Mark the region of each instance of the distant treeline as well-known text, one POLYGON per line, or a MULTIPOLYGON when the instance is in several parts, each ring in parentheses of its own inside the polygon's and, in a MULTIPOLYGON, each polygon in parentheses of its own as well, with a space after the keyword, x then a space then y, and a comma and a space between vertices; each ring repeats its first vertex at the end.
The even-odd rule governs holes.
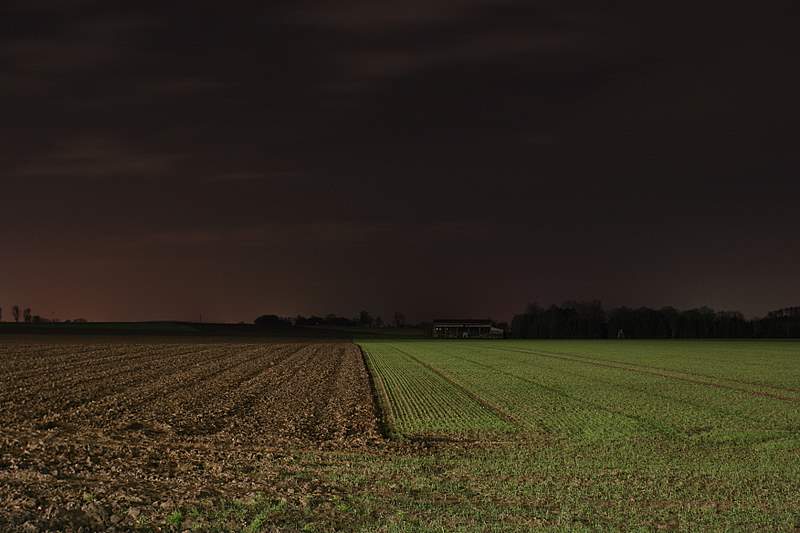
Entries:
MULTIPOLYGON (((65 323, 86 323, 87 321, 81 318, 70 320, 61 320, 53 318, 48 318, 33 314, 32 310, 28 307, 22 308, 18 305, 13 305, 11 308, 11 317, 14 323, 19 323, 20 321, 26 324, 65 323)), ((0 305, 0 322, 3 322, 3 309, 0 305)))
POLYGON ((258 326, 320 326, 347 327, 358 327, 375 328, 394 327, 398 328, 411 327, 406 321, 405 315, 399 311, 393 314, 391 322, 385 321, 379 316, 373 316, 370 312, 363 310, 355 318, 350 318, 329 314, 322 316, 310 316, 308 317, 300 315, 292 318, 288 317, 282 317, 273 314, 263 315, 257 318, 254 323, 258 326))
POLYGON ((567 302, 560 306, 541 307, 535 304, 529 305, 525 312, 515 316, 512 322, 512 336, 519 338, 685 338, 800 338, 800 308, 790 308, 772 312, 763 318, 747 319, 739 312, 719 311, 706 307, 681 311, 671 307, 658 309, 621 307, 606 311, 599 301, 587 302, 567 302))

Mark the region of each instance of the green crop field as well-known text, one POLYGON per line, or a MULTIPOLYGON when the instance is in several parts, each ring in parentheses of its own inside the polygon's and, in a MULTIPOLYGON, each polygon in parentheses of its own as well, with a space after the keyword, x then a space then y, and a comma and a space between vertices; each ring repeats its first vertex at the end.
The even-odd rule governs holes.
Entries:
POLYGON ((773 341, 371 341, 362 343, 375 383, 388 432, 403 442, 449 442, 458 452, 442 448, 428 456, 406 458, 404 467, 427 497, 391 503, 428 525, 439 524, 442 530, 484 530, 483 524, 503 524, 497 530, 527 530, 532 528, 585 529, 793 530, 800 527, 800 343, 773 341))

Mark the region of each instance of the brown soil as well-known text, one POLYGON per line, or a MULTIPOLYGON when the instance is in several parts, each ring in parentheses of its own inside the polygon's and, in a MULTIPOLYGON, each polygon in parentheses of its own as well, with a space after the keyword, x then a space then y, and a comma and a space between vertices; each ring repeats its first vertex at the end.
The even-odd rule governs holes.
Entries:
POLYGON ((241 498, 260 493, 297 493, 292 475, 293 451, 308 449, 354 449, 381 442, 368 377, 359 349, 350 343, 285 344, 217 344, 189 345, 169 344, 0 345, 0 530, 73 530, 128 529, 150 516, 163 520, 165 512, 215 498, 241 498))

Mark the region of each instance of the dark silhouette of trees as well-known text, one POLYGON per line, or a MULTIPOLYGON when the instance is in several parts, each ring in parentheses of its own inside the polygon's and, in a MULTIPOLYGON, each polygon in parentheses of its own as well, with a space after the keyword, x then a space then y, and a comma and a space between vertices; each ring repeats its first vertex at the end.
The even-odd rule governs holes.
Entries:
POLYGON ((560 307, 554 305, 544 309, 534 303, 529 305, 525 313, 515 316, 512 321, 511 328, 514 336, 526 338, 605 338, 608 333, 605 313, 600 302, 567 302, 560 307))
POLYGON ((740 312, 718 311, 705 307, 680 311, 669 306, 658 310, 645 307, 635 308, 621 307, 605 312, 599 302, 567 302, 560 306, 552 306, 546 309, 531 303, 524 313, 514 316, 511 327, 513 336, 520 338, 680 338, 800 338, 800 312, 795 313, 784 310, 771 313, 766 318, 747 320, 740 312))
POLYGON ((754 325, 755 333, 755 337, 770 338, 800 338, 800 307, 792 307, 771 312, 765 317, 756 321, 754 325))
POLYGON ((18 323, 20 318, 20 309, 18 305, 14 305, 12 308, 12 314, 14 321, 18 323))
MULTIPOLYGON (((784 309, 770 313, 766 317, 748 320, 741 313, 733 311, 716 311, 708 307, 703 307, 681 311, 671 307, 664 307, 660 309, 620 307, 606 311, 600 301, 569 301, 559 306, 555 305, 545 308, 535 303, 529 304, 525 311, 515 316, 510 325, 492 323, 517 338, 538 338, 547 339, 570 338, 580 339, 623 338, 629 339, 762 338, 800 338, 800 307, 784 309)), ((306 317, 299 315, 293 320, 296 326, 383 327, 386 323, 379 317, 373 317, 368 311, 361 311, 358 316, 352 319, 331 314, 322 317, 316 316, 306 317)), ((274 315, 264 315, 255 322, 260 325, 290 325, 289 321, 274 315)), ((405 316, 399 312, 393 314, 393 326, 407 327, 405 316)), ((414 327, 430 333, 431 323, 420 323, 414 327)))
POLYGON ((25 323, 31 323, 32 321, 32 316, 31 309, 29 308, 25 308, 23 312, 23 319, 25 323))
POLYGON ((278 316, 273 314, 269 314, 267 315, 263 315, 257 318, 254 322, 256 326, 261 327, 285 327, 291 325, 289 320, 278 316))
POLYGON ((340 317, 334 314, 327 314, 323 323, 323 324, 333 326, 353 326, 357 324, 357 320, 352 320, 345 317, 340 317))
MULTIPOLYGON (((366 310, 361 310, 357 316, 351 319, 333 314, 328 314, 323 317, 315 316, 306 317, 301 315, 296 316, 293 323, 297 326, 324 326, 347 327, 373 327, 382 328, 391 325, 379 316, 375 317, 366 310)), ((393 324, 398 327, 406 327, 405 317, 402 313, 395 312, 393 324)))
POLYGON ((300 326, 316 326, 323 325, 325 320, 321 317, 316 316, 306 317, 299 315, 295 319, 295 325, 300 326))
POLYGON ((341 317, 334 314, 328 314, 324 317, 314 316, 306 317, 299 315, 296 317, 294 323, 298 326, 325 326, 348 327, 353 327, 362 325, 361 320, 361 316, 351 319, 345 317, 341 317))

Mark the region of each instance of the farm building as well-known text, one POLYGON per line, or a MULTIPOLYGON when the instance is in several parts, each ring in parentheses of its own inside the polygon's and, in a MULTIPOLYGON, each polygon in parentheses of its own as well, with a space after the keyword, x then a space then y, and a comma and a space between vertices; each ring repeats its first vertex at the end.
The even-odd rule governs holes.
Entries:
POLYGON ((502 329, 494 327, 491 320, 461 319, 442 319, 433 321, 432 336, 436 338, 503 338, 504 334, 502 329))

